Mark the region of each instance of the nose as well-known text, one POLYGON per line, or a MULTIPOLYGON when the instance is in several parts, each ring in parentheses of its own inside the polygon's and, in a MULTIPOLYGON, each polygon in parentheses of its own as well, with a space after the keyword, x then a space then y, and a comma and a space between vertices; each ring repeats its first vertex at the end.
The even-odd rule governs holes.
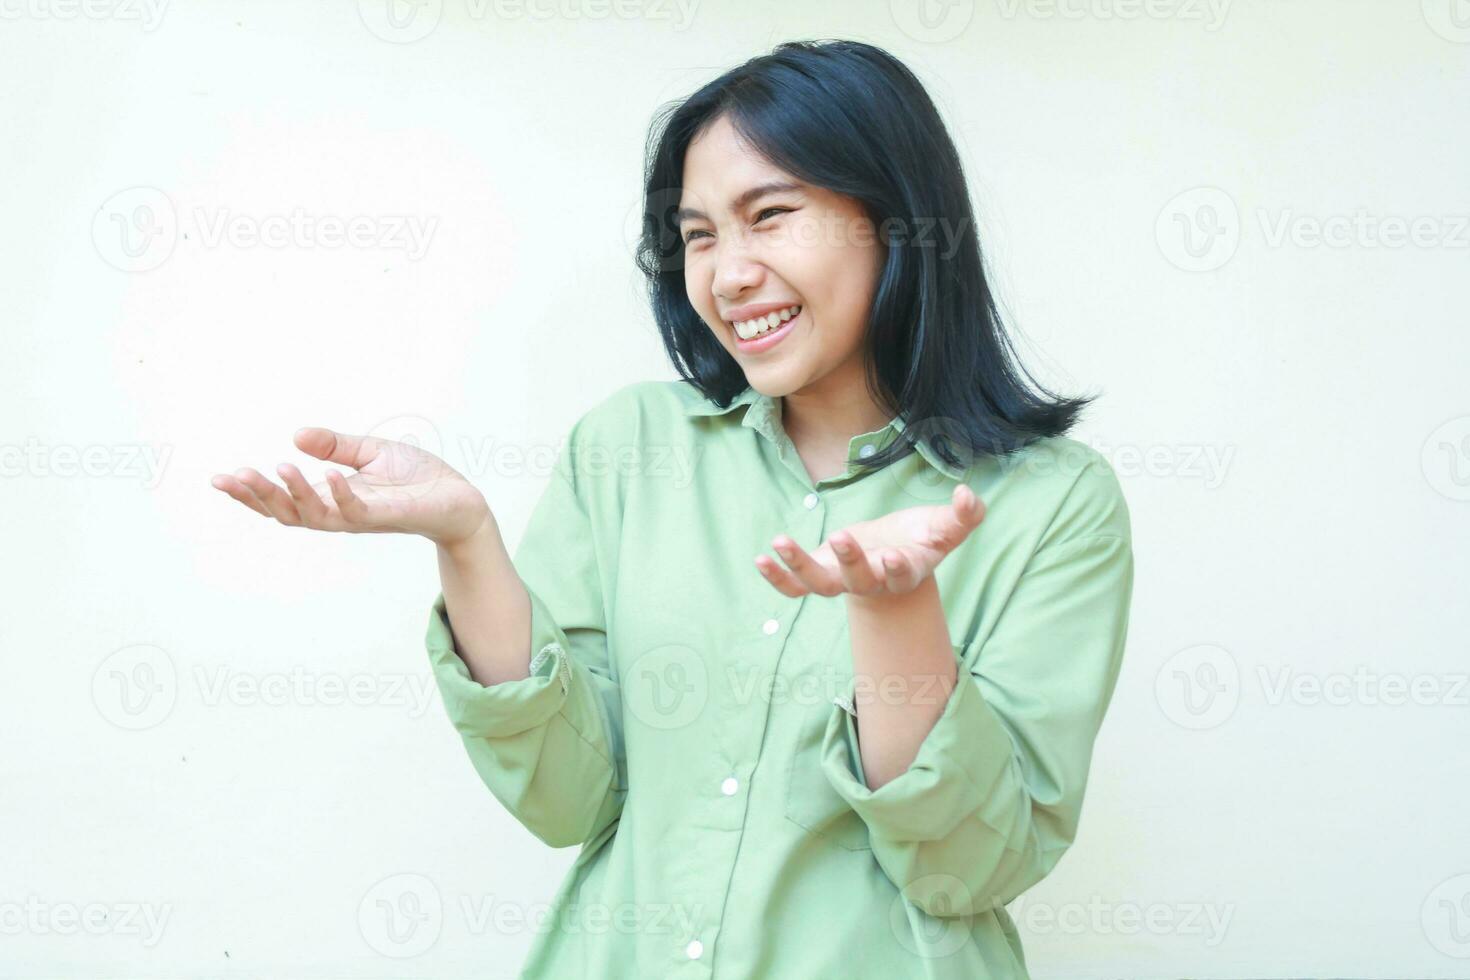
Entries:
POLYGON ((764 275, 764 267, 750 256, 742 245, 721 246, 716 258, 712 289, 717 296, 729 302, 734 302, 749 289, 759 286, 764 275))

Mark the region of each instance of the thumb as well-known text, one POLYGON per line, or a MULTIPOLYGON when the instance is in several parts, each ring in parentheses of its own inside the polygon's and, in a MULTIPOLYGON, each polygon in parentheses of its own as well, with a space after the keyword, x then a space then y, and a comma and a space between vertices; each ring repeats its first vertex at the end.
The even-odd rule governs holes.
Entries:
POLYGON ((293 441, 300 450, 316 458, 360 469, 377 457, 383 442, 370 436, 351 435, 320 427, 304 427, 296 431, 293 441))
POLYGON ((958 483, 953 491, 949 507, 938 507, 935 516, 935 530, 947 551, 957 547, 982 521, 986 512, 985 504, 965 483, 958 483))
POLYGON ((951 502, 959 524, 966 533, 978 526, 985 517, 986 507, 984 503, 967 484, 961 482, 955 487, 951 502))

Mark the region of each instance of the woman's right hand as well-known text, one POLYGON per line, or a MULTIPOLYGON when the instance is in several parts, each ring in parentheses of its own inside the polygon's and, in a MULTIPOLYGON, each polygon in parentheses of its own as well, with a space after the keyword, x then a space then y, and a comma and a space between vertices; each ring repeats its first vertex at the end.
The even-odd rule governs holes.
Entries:
POLYGON ((216 474, 210 484, 262 515, 288 525, 328 531, 419 534, 446 548, 465 541, 494 517, 481 493, 457 472, 435 456, 407 443, 340 433, 320 427, 306 427, 295 432, 294 443, 302 451, 319 459, 357 469, 349 478, 330 468, 325 481, 309 485, 295 466, 284 462, 276 468, 286 486, 285 490, 249 466, 232 475, 216 474))

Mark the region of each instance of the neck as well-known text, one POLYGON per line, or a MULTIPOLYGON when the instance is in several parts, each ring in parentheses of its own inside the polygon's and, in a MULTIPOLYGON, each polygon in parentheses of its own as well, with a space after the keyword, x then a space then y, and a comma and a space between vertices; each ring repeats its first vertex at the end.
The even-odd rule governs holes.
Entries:
POLYGON ((780 398, 782 427, 793 441, 821 444, 829 442, 845 443, 855 435, 880 429, 894 418, 895 413, 879 405, 870 395, 859 377, 855 383, 835 384, 814 384, 780 398))

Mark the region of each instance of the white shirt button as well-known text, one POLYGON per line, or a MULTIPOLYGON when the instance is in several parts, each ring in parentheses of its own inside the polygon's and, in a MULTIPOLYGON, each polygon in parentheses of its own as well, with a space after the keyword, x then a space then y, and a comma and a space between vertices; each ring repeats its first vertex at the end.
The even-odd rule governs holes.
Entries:
POLYGON ((735 794, 738 789, 738 780, 733 777, 728 777, 721 783, 721 789, 724 795, 730 796, 735 794))
POLYGON ((779 628, 779 622, 775 619, 768 619, 763 625, 763 630, 765 634, 770 635, 776 633, 779 628))
POLYGON ((703 949, 702 942, 696 939, 690 942, 686 948, 686 954, 691 959, 697 959, 702 955, 703 949))
POLYGON ((862 447, 859 452, 860 457, 866 458, 872 455, 876 452, 876 448, 873 445, 869 444, 862 447))
POLYGON ((807 494, 803 502, 807 509, 814 509, 819 503, 819 497, 815 492, 807 494))

